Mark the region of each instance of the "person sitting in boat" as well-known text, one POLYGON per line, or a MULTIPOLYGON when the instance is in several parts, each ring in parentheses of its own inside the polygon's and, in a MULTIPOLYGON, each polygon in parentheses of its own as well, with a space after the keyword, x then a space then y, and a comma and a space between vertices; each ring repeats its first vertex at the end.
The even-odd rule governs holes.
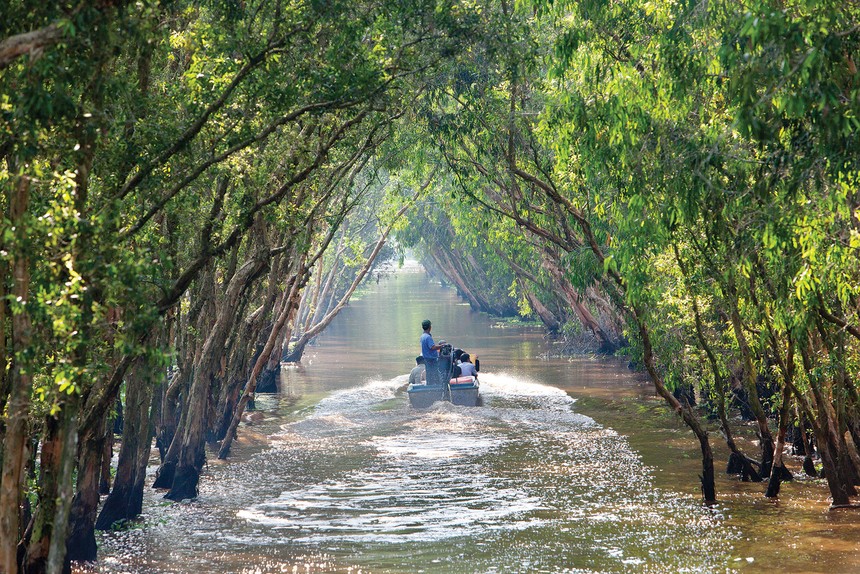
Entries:
POLYGON ((437 344, 435 343, 431 334, 432 325, 430 320, 426 319, 422 323, 423 333, 420 338, 421 350, 421 354, 424 360, 426 371, 426 384, 431 385, 438 385, 442 384, 441 375, 439 371, 439 350, 444 346, 444 340, 437 344))
POLYGON ((426 378, 426 366, 423 356, 419 355, 416 359, 417 366, 412 369, 409 376, 409 384, 416 385, 423 384, 426 378))
POLYGON ((471 358, 469 354, 464 352, 460 357, 460 362, 459 366, 461 371, 461 376, 471 376, 477 378, 478 374, 477 369, 475 365, 471 363, 471 358))

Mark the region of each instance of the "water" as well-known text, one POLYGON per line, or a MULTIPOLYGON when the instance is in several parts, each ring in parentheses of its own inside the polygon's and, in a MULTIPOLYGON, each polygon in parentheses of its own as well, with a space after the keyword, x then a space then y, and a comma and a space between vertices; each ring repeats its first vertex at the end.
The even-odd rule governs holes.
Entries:
MULTIPOLYGON (((449 291, 427 282, 421 272, 403 272, 374 286, 341 315, 307 354, 303 366, 284 369, 282 396, 261 396, 257 405, 264 418, 240 429, 240 439, 229 462, 209 462, 197 500, 182 504, 165 503, 150 491, 141 528, 102 536, 98 572, 721 572, 764 566, 750 555, 748 524, 734 516, 732 504, 707 509, 688 488, 674 488, 643 460, 642 448, 632 446, 629 438, 579 412, 575 390, 588 387, 591 402, 624 395, 641 401, 652 393, 619 363, 584 359, 547 361, 536 358, 547 346, 538 327, 500 326, 492 318, 473 312, 449 291), (440 402, 424 412, 410 409, 404 388, 424 317, 433 320, 433 334, 482 358, 481 391, 486 406, 472 409, 440 402)), ((695 478, 695 465, 682 477, 688 487, 695 478)))

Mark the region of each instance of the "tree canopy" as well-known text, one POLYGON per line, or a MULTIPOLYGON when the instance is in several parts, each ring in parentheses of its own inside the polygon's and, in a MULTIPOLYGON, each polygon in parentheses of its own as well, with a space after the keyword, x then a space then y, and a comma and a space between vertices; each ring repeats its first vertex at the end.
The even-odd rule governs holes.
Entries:
POLYGON ((626 353, 646 370, 657 391, 693 431, 702 450, 704 499, 716 500, 713 454, 702 410, 716 414, 739 475, 768 482, 768 497, 790 474, 782 461, 788 432, 811 432, 806 460, 819 456, 834 506, 848 505, 860 481, 860 392, 860 284, 858 280, 860 148, 859 8, 853 3, 807 0, 732 2, 432 0, 105 1, 43 2, 8 0, 0 24, 0 206, 3 212, 0 287, 0 412, 0 570, 57 572, 67 560, 96 558, 94 531, 140 514, 152 424, 162 462, 156 482, 173 501, 194 497, 209 443, 225 457, 246 403, 260 384, 274 380, 281 359, 300 360, 305 344, 329 323, 378 262, 411 247, 431 272, 444 276, 474 308, 491 313, 535 317, 557 336, 586 338, 603 353, 626 353), (731 429, 739 395, 761 441, 757 456, 742 452, 731 429), (124 428, 115 481, 108 483, 116 401, 124 405, 124 428), (100 510, 99 492, 111 491, 100 510))

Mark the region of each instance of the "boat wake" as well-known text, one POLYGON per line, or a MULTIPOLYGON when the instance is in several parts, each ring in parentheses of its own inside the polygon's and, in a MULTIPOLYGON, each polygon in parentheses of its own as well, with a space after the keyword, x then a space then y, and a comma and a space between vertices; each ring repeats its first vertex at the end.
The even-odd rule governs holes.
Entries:
POLYGON ((498 564, 500 550, 514 569, 538 557, 559 552, 571 564, 585 559, 613 570, 654 561, 648 549, 670 548, 682 541, 706 560, 726 544, 719 514, 702 508, 682 496, 655 489, 651 474, 623 437, 574 411, 575 401, 560 389, 509 375, 482 373, 480 378, 485 407, 461 407, 442 401, 423 411, 409 408, 402 377, 337 392, 320 402, 305 419, 284 426, 274 449, 281 460, 305 460, 301 476, 278 496, 240 510, 238 517, 293 543, 320 547, 363 548, 362 552, 386 554, 421 543, 421 552, 450 552, 451 544, 476 564, 498 564), (548 539, 559 548, 546 550, 548 539), (485 553, 496 547, 496 557, 485 553))

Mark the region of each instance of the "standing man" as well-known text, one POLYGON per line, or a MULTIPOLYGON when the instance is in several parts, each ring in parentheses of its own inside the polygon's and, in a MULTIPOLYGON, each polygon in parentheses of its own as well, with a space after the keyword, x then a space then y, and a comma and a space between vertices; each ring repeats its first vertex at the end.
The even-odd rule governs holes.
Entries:
POLYGON ((438 366, 439 354, 442 344, 435 344, 431 334, 431 320, 425 319, 422 323, 423 333, 420 338, 421 350, 421 354, 424 359, 424 363, 426 368, 426 384, 431 385, 437 385, 441 384, 440 375, 438 366))

